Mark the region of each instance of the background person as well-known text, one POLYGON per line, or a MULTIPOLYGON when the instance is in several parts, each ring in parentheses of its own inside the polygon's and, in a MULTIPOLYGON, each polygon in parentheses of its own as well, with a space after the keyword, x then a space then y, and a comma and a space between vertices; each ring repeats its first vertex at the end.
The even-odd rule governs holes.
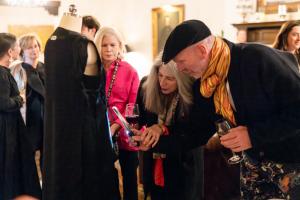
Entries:
POLYGON ((119 159, 123 180, 124 200, 138 200, 137 183, 138 149, 130 144, 129 139, 120 122, 111 109, 113 105, 116 106, 125 118, 125 112, 126 104, 131 103, 135 103, 139 84, 139 79, 136 70, 128 63, 122 60, 125 49, 124 42, 119 32, 111 27, 102 27, 95 37, 95 42, 103 64, 103 66, 106 72, 106 95, 109 112, 110 128, 112 135, 118 134, 117 142, 119 149, 119 159))
POLYGON ((21 110, 23 117, 23 119, 26 125, 28 140, 32 143, 33 157, 35 155, 35 151, 40 150, 40 159, 39 161, 41 167, 42 163, 43 136, 44 112, 44 104, 45 90, 44 86, 45 82, 45 71, 44 64, 39 61, 39 57, 41 49, 41 44, 39 38, 34 34, 27 34, 20 37, 19 41, 21 49, 21 53, 20 54, 24 62, 10 67, 12 73, 14 77, 17 82, 20 93, 24 96, 25 104, 23 106, 24 110, 21 110))
POLYGON ((276 37, 273 47, 280 50, 287 51, 291 53, 297 58, 298 64, 299 66, 300 60, 300 54, 299 50, 300 46, 300 21, 287 21, 282 25, 280 30, 277 36, 276 37))
POLYGON ((81 34, 85 36, 89 39, 93 41, 96 33, 99 29, 100 28, 100 24, 96 18, 92 16, 88 15, 87 16, 83 16, 82 21, 82 23, 81 34))
POLYGON ((0 200, 7 200, 11 199, 20 200, 36 200, 41 198, 41 188, 39 182, 37 171, 34 159, 32 155, 32 149, 27 137, 25 127, 19 110, 24 102, 20 94, 16 83, 13 77, 10 73, 9 66, 13 56, 13 50, 17 44, 15 35, 7 33, 0 33, 0 172, 0 200))

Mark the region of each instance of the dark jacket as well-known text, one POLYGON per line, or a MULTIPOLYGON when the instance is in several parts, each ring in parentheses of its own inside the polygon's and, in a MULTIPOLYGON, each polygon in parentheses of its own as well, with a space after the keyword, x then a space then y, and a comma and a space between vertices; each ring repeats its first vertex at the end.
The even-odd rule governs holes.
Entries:
MULTIPOLYGON (((226 41, 229 46, 231 53, 231 61, 229 69, 228 78, 231 92, 236 109, 235 117, 238 125, 247 126, 253 148, 245 152, 257 159, 269 159, 277 162, 300 163, 300 147, 299 143, 300 139, 300 77, 297 68, 297 62, 292 54, 273 49, 259 44, 236 44, 226 41)), ((194 85, 194 106, 191 115, 190 137, 185 140, 184 148, 189 148, 196 145, 204 145, 207 141, 216 131, 214 122, 222 116, 215 115, 215 109, 213 101, 213 97, 205 98, 199 93, 200 79, 194 85)))
POLYGON ((44 63, 39 62, 35 70, 30 64, 28 64, 23 62, 22 65, 23 68, 26 72, 27 79, 26 98, 26 121, 27 135, 32 144, 33 150, 37 150, 42 148, 43 138, 43 134, 44 112, 44 104, 45 90, 44 86, 45 80, 44 63))

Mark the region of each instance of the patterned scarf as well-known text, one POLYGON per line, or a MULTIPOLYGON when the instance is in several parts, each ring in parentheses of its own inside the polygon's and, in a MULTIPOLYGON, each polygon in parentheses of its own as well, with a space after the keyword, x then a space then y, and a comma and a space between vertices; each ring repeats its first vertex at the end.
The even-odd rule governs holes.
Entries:
MULTIPOLYGON (((153 152, 154 166, 154 181, 155 185, 157 185, 161 187, 164 187, 165 186, 165 182, 163 166, 163 159, 166 158, 166 154, 159 153, 153 152)), ((163 114, 159 114, 158 119, 158 124, 161 124, 169 126, 173 124, 176 110, 179 100, 179 94, 177 93, 172 100, 170 105, 169 108, 165 108, 165 112, 164 110, 163 114)))
POLYGON ((229 99, 228 92, 226 88, 226 80, 229 68, 231 58, 230 55, 230 50, 227 44, 220 38, 216 38, 212 48, 212 52, 211 59, 209 63, 208 67, 201 78, 200 91, 203 96, 207 98, 211 97, 214 93, 214 102, 216 113, 221 115, 235 125, 236 125, 235 119, 232 107, 229 99))

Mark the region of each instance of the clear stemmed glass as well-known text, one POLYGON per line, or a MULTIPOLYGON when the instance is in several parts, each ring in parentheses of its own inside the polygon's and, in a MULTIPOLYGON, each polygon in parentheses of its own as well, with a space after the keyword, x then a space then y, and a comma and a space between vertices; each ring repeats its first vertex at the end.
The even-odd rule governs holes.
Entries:
POLYGON ((136 128, 137 128, 139 115, 139 109, 138 104, 130 103, 129 102, 126 106, 125 113, 125 117, 127 121, 130 125, 131 127, 136 128))
MULTIPOLYGON (((231 129, 233 126, 228 120, 223 118, 224 119, 220 119, 215 122, 216 127, 218 136, 220 137, 228 133, 229 129, 231 129)), ((232 151, 233 156, 232 157, 228 159, 228 164, 236 164, 240 163, 243 159, 243 157, 232 151)))
MULTIPOLYGON (((138 104, 130 103, 129 102, 126 106, 125 112, 125 116, 126 120, 129 124, 131 128, 138 129, 138 124, 139 112, 139 108, 138 104)), ((135 142, 134 142, 132 138, 130 137, 133 136, 132 130, 131 132, 130 130, 128 134, 129 138, 129 141, 132 146, 137 146, 140 144, 135 142)))

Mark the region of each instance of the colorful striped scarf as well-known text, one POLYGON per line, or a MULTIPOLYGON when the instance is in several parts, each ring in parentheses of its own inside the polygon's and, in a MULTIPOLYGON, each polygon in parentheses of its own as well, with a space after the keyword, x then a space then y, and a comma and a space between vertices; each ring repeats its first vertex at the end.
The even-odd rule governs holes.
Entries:
POLYGON ((228 92, 226 88, 226 80, 229 68, 231 58, 230 55, 230 50, 227 44, 220 38, 216 37, 216 38, 211 51, 211 59, 209 63, 208 67, 201 78, 200 91, 203 96, 207 98, 211 97, 214 93, 214 102, 216 113, 221 115, 225 118, 229 120, 235 125, 236 125, 235 119, 232 107, 229 99, 228 92))

